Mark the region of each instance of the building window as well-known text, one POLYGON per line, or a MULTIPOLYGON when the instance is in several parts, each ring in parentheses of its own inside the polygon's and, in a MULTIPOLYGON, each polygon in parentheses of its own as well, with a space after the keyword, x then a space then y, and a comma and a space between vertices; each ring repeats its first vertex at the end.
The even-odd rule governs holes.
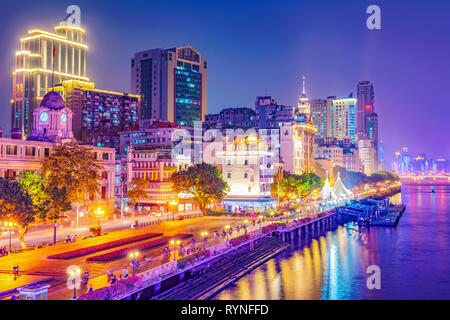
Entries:
POLYGON ((231 173, 228 172, 227 174, 227 178, 230 179, 231 177, 231 173))
POLYGON ((244 179, 247 179, 248 177, 248 173, 244 173, 244 179))

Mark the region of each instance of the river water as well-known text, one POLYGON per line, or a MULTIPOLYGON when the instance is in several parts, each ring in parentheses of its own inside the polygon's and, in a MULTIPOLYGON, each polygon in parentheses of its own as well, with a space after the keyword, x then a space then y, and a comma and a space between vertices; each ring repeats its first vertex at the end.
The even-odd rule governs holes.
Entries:
POLYGON ((407 208, 396 228, 386 227, 373 227, 369 230, 357 227, 353 224, 347 224, 327 233, 322 237, 306 241, 270 260, 217 295, 213 299, 260 299, 275 300, 320 299, 450 299, 450 186, 436 186, 433 194, 429 185, 402 186, 402 192, 393 197, 392 201, 405 203, 407 208), (367 289, 367 266, 376 265, 380 268, 381 289, 367 289))

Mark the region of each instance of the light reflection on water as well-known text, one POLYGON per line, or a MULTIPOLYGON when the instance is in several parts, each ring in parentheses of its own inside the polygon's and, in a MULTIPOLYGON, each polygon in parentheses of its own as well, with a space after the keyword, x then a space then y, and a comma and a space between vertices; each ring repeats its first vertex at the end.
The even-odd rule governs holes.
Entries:
POLYGON ((290 250, 267 262, 257 269, 217 295, 214 299, 244 299, 271 300, 284 299, 288 300, 299 299, 450 299, 450 186, 436 186, 435 193, 430 193, 430 186, 403 186, 402 193, 391 199, 396 202, 402 202, 407 205, 407 209, 396 228, 381 227, 368 229, 359 229, 355 224, 347 224, 317 239, 313 239, 290 250), (381 290, 369 290, 366 286, 366 268, 374 264, 381 267, 381 290))

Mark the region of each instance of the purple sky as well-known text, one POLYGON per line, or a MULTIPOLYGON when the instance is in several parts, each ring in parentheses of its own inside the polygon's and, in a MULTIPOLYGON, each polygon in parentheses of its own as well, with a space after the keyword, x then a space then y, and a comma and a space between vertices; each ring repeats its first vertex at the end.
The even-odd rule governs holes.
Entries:
MULTIPOLYGON (((133 1, 73 1, 82 8, 82 25, 87 29, 88 57, 88 75, 99 88, 126 91, 130 90, 130 60, 135 52, 158 47, 165 48, 188 44, 199 50, 208 60, 208 113, 217 112, 224 107, 253 106, 256 95, 273 94, 281 104, 295 104, 300 91, 301 73, 307 76, 307 93, 310 98, 325 98, 330 95, 345 97, 351 92, 356 93, 356 83, 361 80, 371 80, 375 86, 376 111, 380 120, 380 136, 385 142, 385 159, 390 162, 393 152, 407 145, 412 153, 425 153, 430 157, 450 157, 450 106, 447 98, 450 87, 450 1, 402 1, 327 0, 289 1, 196 1, 176 0, 170 1, 133 1), (365 27, 366 9, 371 3, 381 6, 381 30, 369 30, 365 27)), ((64 17, 65 8, 73 2, 52 1, 40 2, 24 0, 18 1, 2 1, 0 25, 1 34, 0 53, 0 125, 8 132, 10 128, 10 106, 14 52, 17 48, 19 39, 30 28, 50 29, 64 17)))

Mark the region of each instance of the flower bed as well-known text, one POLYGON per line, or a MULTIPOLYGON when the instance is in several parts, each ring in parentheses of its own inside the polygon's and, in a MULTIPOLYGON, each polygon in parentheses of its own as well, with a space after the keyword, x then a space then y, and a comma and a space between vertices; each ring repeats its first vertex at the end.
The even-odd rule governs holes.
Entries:
POLYGON ((237 246, 242 243, 248 241, 250 238, 248 234, 245 234, 231 240, 230 239, 230 244, 233 246, 237 246))
POLYGON ((104 262, 113 260, 121 258, 129 254, 130 249, 137 250, 146 250, 155 247, 163 245, 168 243, 170 239, 183 239, 187 238, 192 237, 192 234, 179 234, 169 237, 165 237, 158 239, 142 243, 132 248, 129 247, 120 249, 107 253, 87 258, 86 260, 92 262, 104 262))
POLYGON ((125 279, 119 280, 114 284, 94 291, 90 293, 86 293, 77 298, 79 300, 109 300, 117 296, 119 296, 131 291, 142 281, 142 278, 136 276, 132 276, 125 279))
POLYGON ((210 250, 209 249, 205 249, 207 250, 200 251, 177 260, 177 266, 179 270, 180 270, 184 269, 187 264, 189 264, 193 265, 196 261, 201 260, 210 256, 211 254, 210 250))
POLYGON ((278 229, 278 226, 274 224, 270 224, 272 225, 268 225, 262 228, 262 232, 265 233, 269 233, 274 231, 278 229))
POLYGON ((160 233, 147 233, 140 235, 131 237, 113 241, 102 244, 66 252, 48 256, 47 259, 64 259, 62 260, 70 259, 86 255, 100 251, 112 248, 147 239, 163 235, 160 233))

